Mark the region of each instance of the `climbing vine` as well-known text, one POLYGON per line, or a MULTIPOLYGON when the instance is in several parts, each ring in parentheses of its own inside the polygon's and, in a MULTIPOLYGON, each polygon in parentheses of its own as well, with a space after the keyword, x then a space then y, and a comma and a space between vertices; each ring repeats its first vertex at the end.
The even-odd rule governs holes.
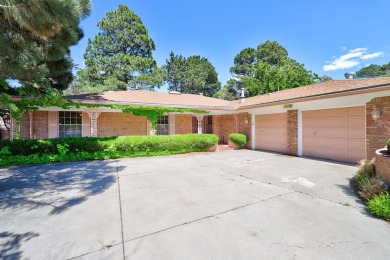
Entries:
POLYGON ((107 108, 116 110, 120 110, 124 113, 130 113, 136 116, 144 116, 151 121, 153 129, 156 127, 158 118, 166 113, 185 113, 208 114, 208 111, 195 109, 184 108, 162 107, 137 106, 131 105, 121 105, 99 104, 91 104, 77 103, 63 97, 61 95, 57 90, 48 90, 45 94, 38 97, 25 97, 21 99, 12 99, 9 95, 4 93, 0 95, 0 102, 6 106, 10 111, 12 116, 20 126, 23 111, 32 111, 37 110, 40 108, 45 108, 55 106, 65 109, 85 107, 88 108, 107 108))

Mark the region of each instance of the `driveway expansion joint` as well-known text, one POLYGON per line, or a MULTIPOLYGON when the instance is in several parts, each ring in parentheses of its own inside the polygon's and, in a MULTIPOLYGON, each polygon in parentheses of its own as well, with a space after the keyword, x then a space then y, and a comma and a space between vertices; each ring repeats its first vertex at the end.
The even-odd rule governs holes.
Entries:
POLYGON ((133 238, 124 241, 125 243, 130 242, 147 237, 161 233, 170 230, 201 221, 212 218, 216 218, 218 216, 244 208, 264 202, 280 197, 288 195, 295 193, 295 191, 291 191, 286 193, 276 195, 268 198, 249 203, 236 207, 220 212, 210 215, 197 219, 186 222, 166 228, 153 232, 133 238))
POLYGON ((122 206, 121 195, 120 183, 119 170, 118 162, 116 162, 116 172, 118 188, 118 196, 119 204, 120 216, 121 234, 122 253, 122 255, 123 259, 127 258, 125 257, 124 240, 123 222, 122 206))

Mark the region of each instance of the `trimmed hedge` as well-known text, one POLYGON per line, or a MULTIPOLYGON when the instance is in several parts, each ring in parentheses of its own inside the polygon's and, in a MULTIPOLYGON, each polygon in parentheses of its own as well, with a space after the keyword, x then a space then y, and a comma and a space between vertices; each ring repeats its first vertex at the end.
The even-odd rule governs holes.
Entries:
POLYGON ((0 140, 0 166, 6 166, 26 164, 38 164, 40 163, 74 161, 96 159, 107 159, 129 157, 152 156, 204 151, 218 142, 218 136, 209 134, 188 134, 184 135, 158 136, 132 136, 110 137, 75 137, 44 139, 0 140))
POLYGON ((229 135, 230 140, 235 144, 240 147, 241 147, 245 146, 248 140, 247 136, 243 134, 233 133, 229 135))

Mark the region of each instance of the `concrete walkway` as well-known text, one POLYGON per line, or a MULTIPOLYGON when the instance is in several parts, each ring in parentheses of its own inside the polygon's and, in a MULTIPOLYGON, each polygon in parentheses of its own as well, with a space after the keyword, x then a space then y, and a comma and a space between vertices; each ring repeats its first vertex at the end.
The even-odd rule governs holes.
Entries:
POLYGON ((369 215, 349 187, 349 179, 355 170, 354 166, 256 151, 240 150, 161 157, 99 161, 5 168, 0 169, 0 259, 260 259, 390 259, 390 225, 369 215))

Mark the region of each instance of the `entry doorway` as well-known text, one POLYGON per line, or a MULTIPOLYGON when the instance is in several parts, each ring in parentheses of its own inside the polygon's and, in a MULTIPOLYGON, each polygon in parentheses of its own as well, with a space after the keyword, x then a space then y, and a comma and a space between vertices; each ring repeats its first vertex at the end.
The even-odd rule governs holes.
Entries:
MULTIPOLYGON (((212 116, 208 115, 210 116, 204 116, 204 118, 202 122, 202 133, 207 134, 212 134, 212 116)), ((192 133, 196 134, 197 132, 198 134, 198 121, 196 117, 194 115, 192 118, 192 133)))

